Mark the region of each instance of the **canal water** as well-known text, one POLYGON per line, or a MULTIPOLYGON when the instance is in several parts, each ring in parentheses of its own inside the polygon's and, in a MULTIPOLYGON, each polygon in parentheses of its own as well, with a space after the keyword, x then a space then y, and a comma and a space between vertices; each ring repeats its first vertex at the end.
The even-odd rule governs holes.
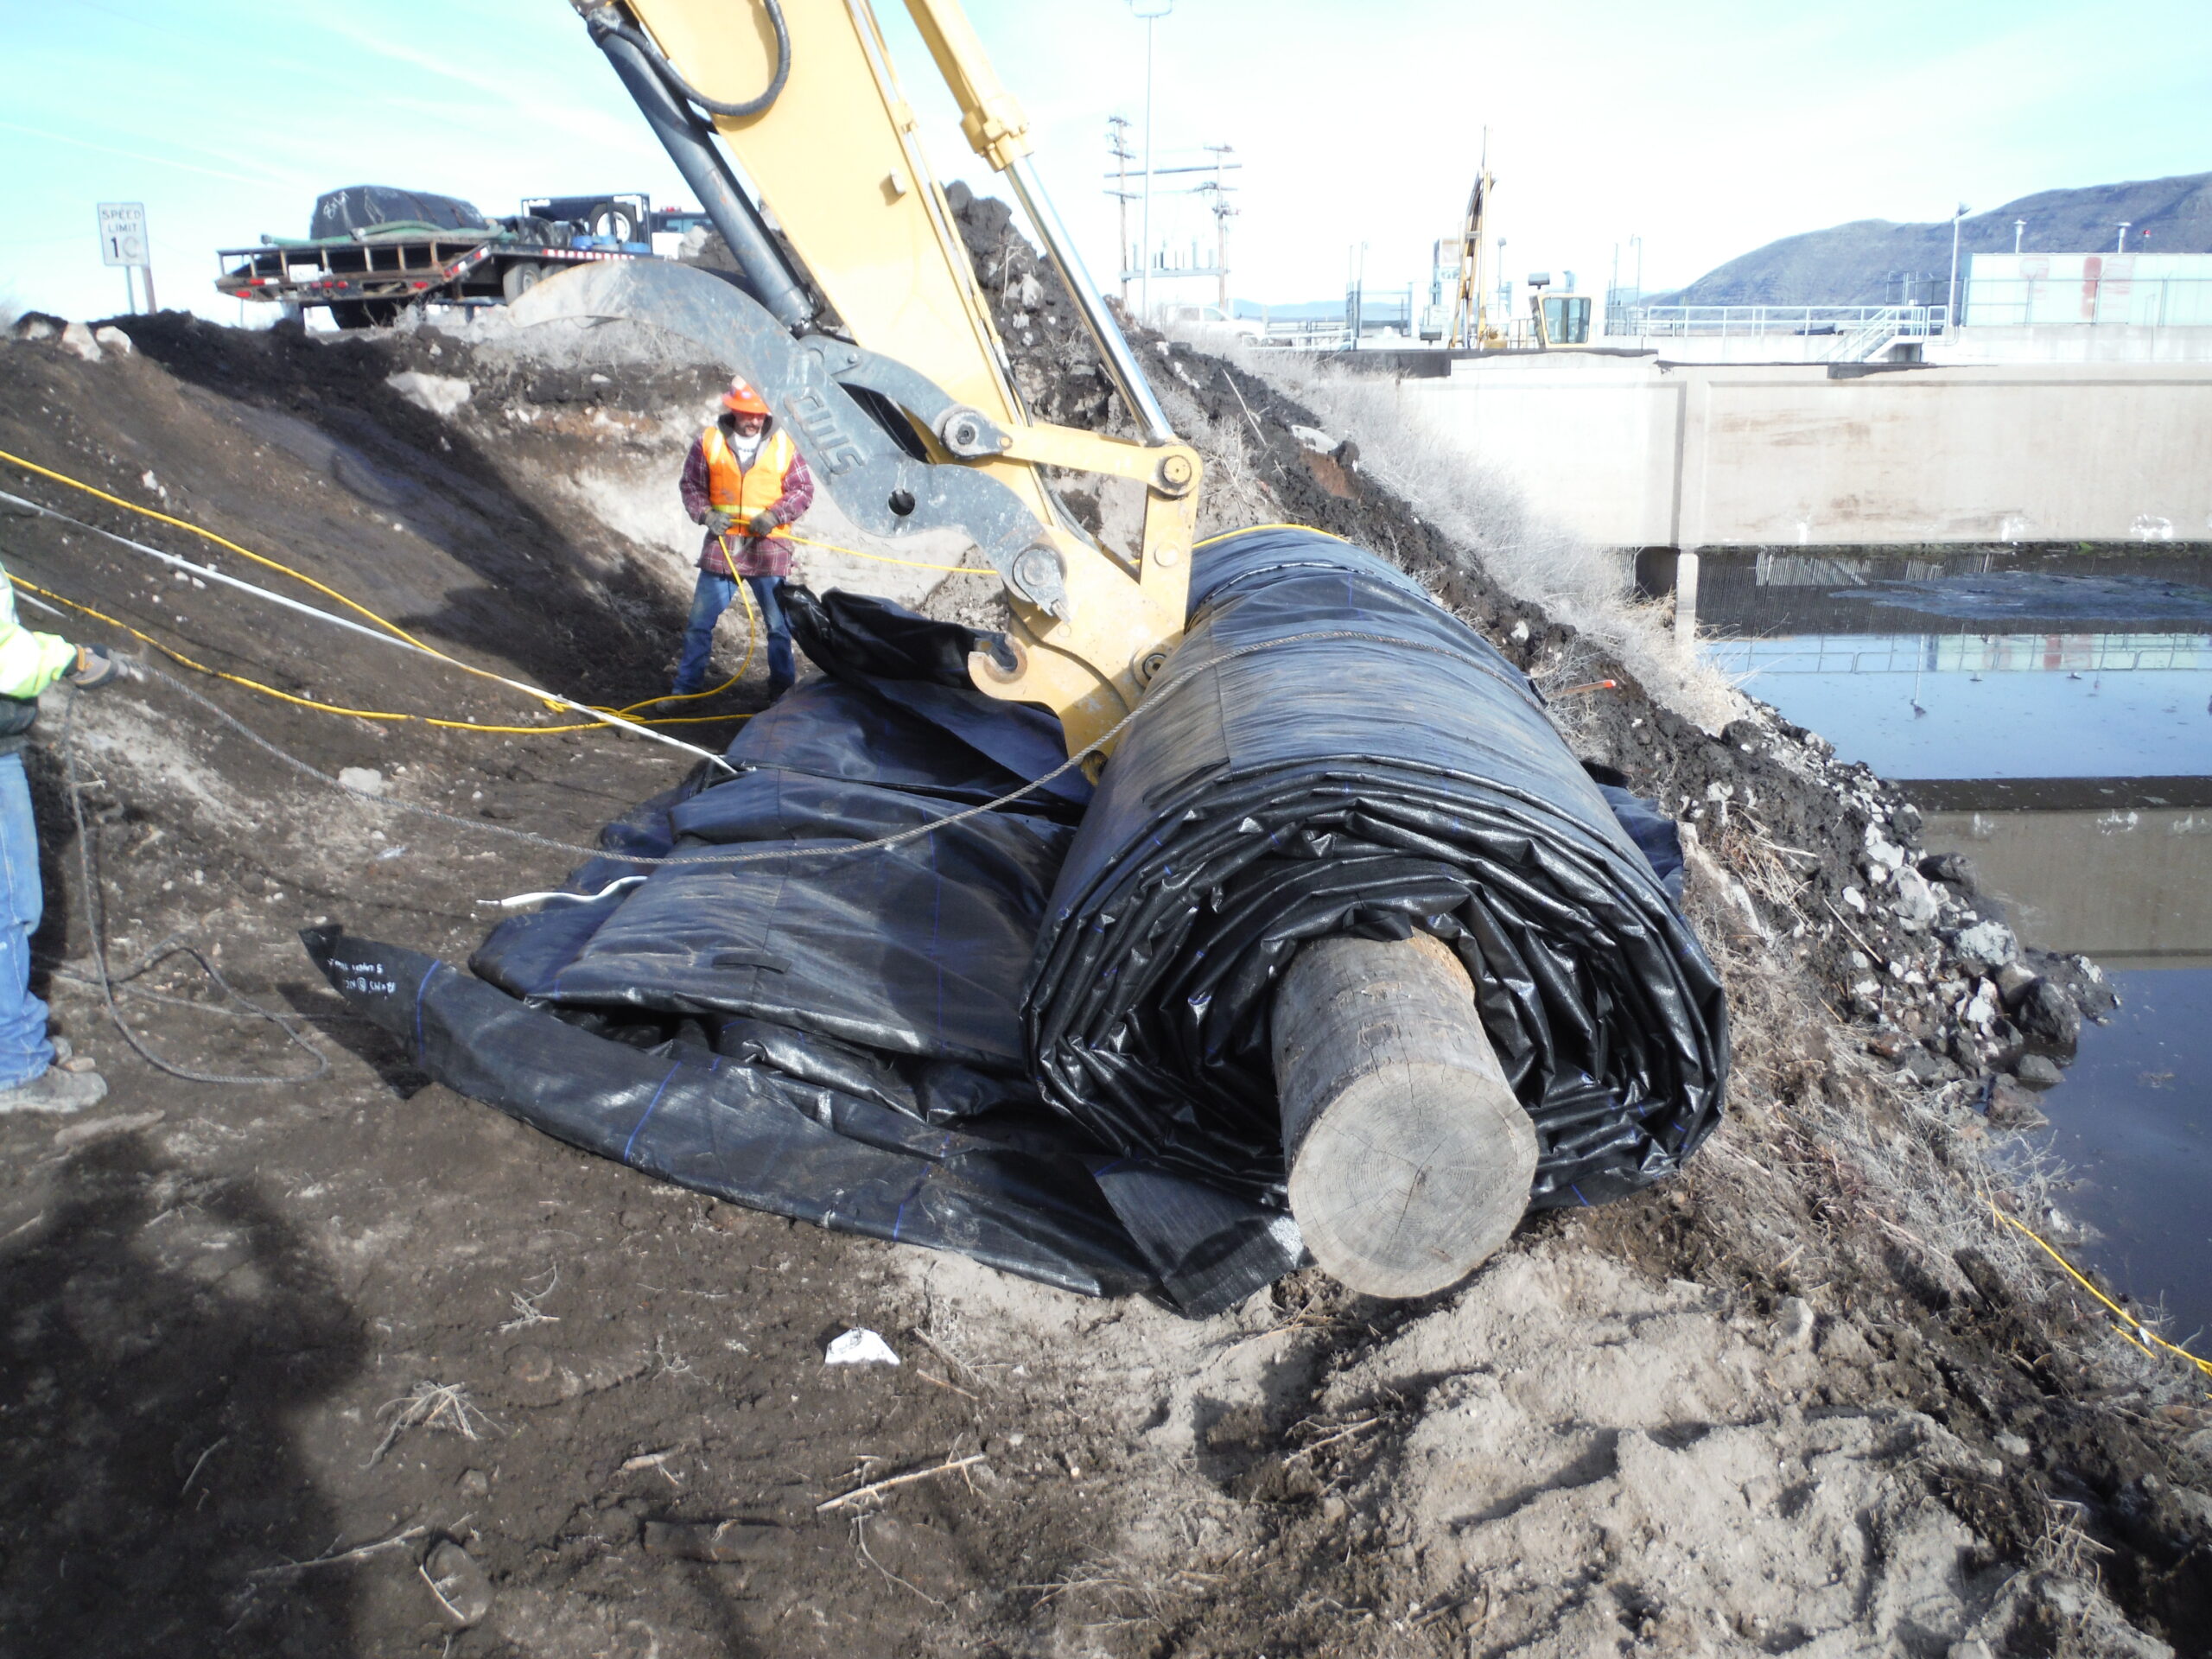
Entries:
POLYGON ((1750 691, 1904 788, 1923 811, 1930 849, 1967 853, 2027 944, 2090 957, 2106 969, 2122 1001, 2109 1026, 2086 1025, 2078 1059, 2042 1103, 2054 1126, 2038 1139, 2070 1174, 2063 1207, 2088 1228, 2081 1252, 2135 1301, 2169 1312, 2179 1338, 2212 1332, 2212 550, 2148 546, 2023 552, 1773 550, 1704 556, 1694 591, 1708 658, 1750 691))

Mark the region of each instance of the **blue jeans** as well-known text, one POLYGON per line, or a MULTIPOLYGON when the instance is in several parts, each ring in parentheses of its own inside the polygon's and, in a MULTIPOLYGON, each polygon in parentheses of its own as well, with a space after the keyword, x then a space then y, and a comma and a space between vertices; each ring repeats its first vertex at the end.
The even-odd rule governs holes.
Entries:
POLYGON ((0 1088, 13 1087, 36 1078, 52 1066, 55 1054, 48 1037, 48 1006, 29 992, 30 940, 42 917, 42 897, 36 832, 25 772, 20 753, 0 756, 0 1088))
MULTIPOLYGON (((702 570, 699 575, 671 695, 692 694, 704 688, 714 628, 736 596, 736 579, 702 570)), ((768 689, 772 698, 790 689, 796 680, 795 661, 790 625, 779 600, 782 577, 749 576, 744 579, 767 634, 768 689)))

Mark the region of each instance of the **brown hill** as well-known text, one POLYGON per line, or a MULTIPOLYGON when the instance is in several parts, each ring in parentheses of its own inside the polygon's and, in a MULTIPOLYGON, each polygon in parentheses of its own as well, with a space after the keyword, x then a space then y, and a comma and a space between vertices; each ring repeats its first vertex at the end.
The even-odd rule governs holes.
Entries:
MULTIPOLYGON (((1948 219, 1928 224, 1864 219, 1783 238, 1722 264, 1678 291, 1650 296, 1650 302, 1707 304, 1816 304, 1942 303, 1950 270, 1951 225, 1948 219)), ((2212 252, 2212 172, 2040 192, 1966 218, 1959 229, 1962 277, 1967 253, 2012 251, 2016 220, 2026 219, 2020 245, 2028 251, 2088 251, 2114 247, 2120 222, 2129 221, 2128 250, 2158 252, 2212 252)))

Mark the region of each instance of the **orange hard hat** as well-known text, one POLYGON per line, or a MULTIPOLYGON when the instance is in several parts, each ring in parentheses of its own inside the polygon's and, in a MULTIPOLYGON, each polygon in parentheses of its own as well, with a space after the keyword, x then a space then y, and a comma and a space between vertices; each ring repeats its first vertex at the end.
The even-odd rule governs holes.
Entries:
POLYGON ((722 408, 734 413, 756 415, 766 417, 772 411, 752 385, 741 377, 735 377, 721 401, 722 408))

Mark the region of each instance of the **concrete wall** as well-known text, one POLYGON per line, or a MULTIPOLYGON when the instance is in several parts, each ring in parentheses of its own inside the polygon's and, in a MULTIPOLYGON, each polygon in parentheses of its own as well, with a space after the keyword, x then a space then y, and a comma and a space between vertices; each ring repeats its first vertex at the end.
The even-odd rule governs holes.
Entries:
MULTIPOLYGON (((2212 362, 2212 326, 2157 327, 2111 323, 1960 327, 1947 336, 1899 341, 1902 358, 1891 359, 1877 351, 1878 360, 1917 360, 1949 365, 2212 362)), ((1624 350, 1645 350, 1671 362, 1742 365, 1824 364, 1832 360, 1840 343, 1836 335, 1763 334, 1607 337, 1600 343, 1624 350)))
POLYGON ((1922 349, 1925 361, 1960 365, 1983 364, 2143 363, 2212 363, 2212 326, 2152 327, 2129 324, 1991 326, 1971 324, 1958 327, 1948 338, 1929 340, 1922 349))
POLYGON ((1408 418, 1524 489, 1533 505, 1596 542, 1626 547, 2212 539, 2212 365, 1996 365, 1927 367, 1832 377, 1827 365, 1694 364, 1561 353, 1456 360, 1448 377, 1398 381, 1395 392, 1408 418))

